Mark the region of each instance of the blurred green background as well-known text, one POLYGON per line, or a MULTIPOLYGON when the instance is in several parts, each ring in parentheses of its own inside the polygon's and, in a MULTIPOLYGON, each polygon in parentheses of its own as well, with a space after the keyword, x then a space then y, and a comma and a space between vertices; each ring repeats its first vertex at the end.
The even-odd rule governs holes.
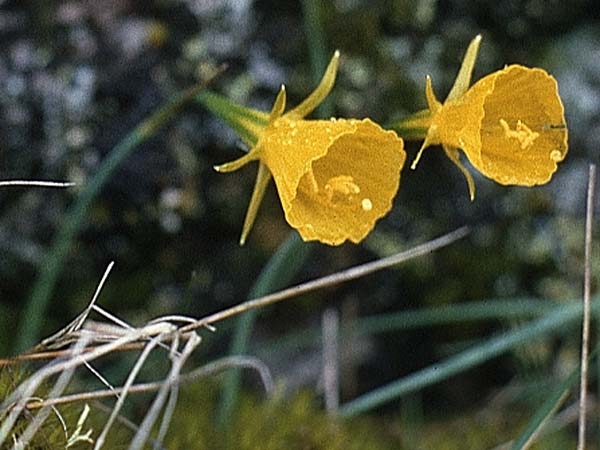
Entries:
MULTIPOLYGON (((342 55, 338 79, 330 97, 335 117, 370 117, 382 124, 425 107, 424 78, 429 74, 440 99, 449 91, 469 41, 479 32, 484 36, 473 80, 511 63, 543 67, 557 78, 569 129, 569 154, 548 185, 534 188, 503 187, 474 173, 478 194, 471 204, 463 176, 439 150, 429 149, 415 172, 405 168, 393 210, 361 245, 346 244, 335 249, 317 244, 293 284, 399 251, 468 223, 472 235, 446 249, 400 267, 261 311, 251 339, 251 353, 259 355, 291 389, 302 386, 318 389, 320 348, 318 342, 320 317, 327 306, 339 310, 343 324, 368 316, 476 300, 532 297, 559 302, 579 298, 582 287, 583 224, 588 162, 596 162, 600 135, 600 11, 594 1, 337 0, 318 3, 320 34, 309 33, 329 55, 338 48, 342 55), (284 347, 282 339, 307 329, 312 345, 284 347)), ((72 180, 81 186, 67 190, 8 188, 0 189, 0 355, 14 355, 27 318, 24 311, 51 244, 70 206, 112 148, 153 111, 225 62, 229 67, 210 87, 247 106, 269 111, 281 82, 287 85, 289 106, 301 101, 315 83, 305 8, 309 1, 195 0, 5 1, 0 2, 0 179, 72 180)), ((264 265, 290 233, 272 186, 245 247, 237 244, 256 172, 251 166, 233 174, 217 174, 211 167, 239 156, 242 143, 228 128, 196 105, 187 108, 127 158, 92 204, 75 244, 70 248, 39 331, 38 340, 64 326, 87 304, 108 262, 117 262, 98 303, 135 325, 164 314, 185 314, 198 317, 244 300, 264 265)), ((522 322, 515 318, 428 326, 353 339, 342 344, 342 400, 350 399, 522 322)), ((423 391, 416 402, 405 402, 427 417, 444 419, 482 408, 517 381, 553 380, 577 364, 578 330, 565 336, 542 339, 423 391)), ((206 339, 198 354, 198 363, 227 354, 233 321, 228 321, 206 339)), ((421 143, 407 143, 409 163, 421 143)), ((394 402, 380 412, 396 413, 401 404, 394 402)), ((118 379, 124 368, 106 368, 118 379)), ((505 402, 491 408, 502 411, 505 402)))

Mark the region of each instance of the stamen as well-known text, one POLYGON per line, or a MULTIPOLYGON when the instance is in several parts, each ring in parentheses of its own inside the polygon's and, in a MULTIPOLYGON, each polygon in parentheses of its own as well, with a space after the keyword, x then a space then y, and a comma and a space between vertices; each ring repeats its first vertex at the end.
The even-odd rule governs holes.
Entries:
POLYGON ((317 193, 319 189, 318 185, 313 172, 311 168, 305 175, 310 184, 313 191, 313 193, 317 193))
POLYGON ((351 195, 360 193, 360 189, 358 185, 354 183, 353 177, 346 175, 342 175, 333 177, 328 180, 324 187, 325 191, 328 201, 332 201, 335 194, 338 194, 344 197, 347 197, 351 195))
POLYGON ((525 149, 531 146, 535 140, 539 137, 539 133, 533 131, 518 119, 516 126, 516 130, 511 130, 508 124, 504 119, 500 119, 500 124, 504 130, 505 136, 508 138, 515 138, 519 141, 521 149, 525 149))

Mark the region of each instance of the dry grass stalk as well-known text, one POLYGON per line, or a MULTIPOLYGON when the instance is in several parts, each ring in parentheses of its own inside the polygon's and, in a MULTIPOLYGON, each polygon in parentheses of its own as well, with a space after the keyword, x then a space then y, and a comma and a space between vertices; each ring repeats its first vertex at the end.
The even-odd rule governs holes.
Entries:
POLYGON ((585 450, 586 423, 587 388, 588 370, 589 342, 591 307, 591 263, 592 241, 594 206, 594 198, 596 178, 596 166, 590 163, 589 172, 586 213, 585 238, 584 273, 583 312, 582 340, 581 347, 581 369, 580 392, 580 408, 578 434, 578 450, 585 450))
POLYGON ((76 186, 76 183, 70 182, 43 181, 32 180, 5 180, 0 182, 0 187, 50 187, 63 188, 76 186))
POLYGON ((246 311, 364 276, 434 251, 463 237, 469 232, 465 227, 451 233, 393 256, 358 266, 250 301, 200 319, 177 315, 163 316, 150 321, 141 327, 134 327, 95 304, 114 265, 110 263, 103 275, 90 302, 81 314, 61 330, 43 341, 31 351, 14 359, 0 360, 0 366, 22 361, 48 357, 55 358, 24 381, 0 404, 0 446, 10 438, 12 429, 17 419, 26 411, 39 410, 16 445, 26 445, 46 419, 56 405, 77 401, 83 401, 114 396, 117 400, 100 435, 96 440, 94 450, 101 449, 108 433, 115 420, 119 420, 119 414, 126 399, 130 393, 157 391, 153 402, 130 444, 130 450, 139 450, 150 438, 150 432, 162 413, 157 440, 152 443, 155 449, 161 448, 161 442, 167 431, 177 399, 179 385, 232 367, 245 367, 257 370, 267 391, 271 392, 273 383, 269 371, 263 363, 254 358, 235 357, 222 359, 185 374, 181 373, 183 366, 202 340, 195 331, 202 327, 214 332, 213 323, 246 311), (90 365, 92 361, 115 352, 141 348, 140 355, 129 373, 124 386, 115 388, 90 365), (150 353, 158 347, 168 350, 172 368, 166 378, 159 382, 134 385, 135 380, 150 353), (73 394, 61 397, 76 369, 82 365, 96 373, 109 389, 101 391, 73 394), (55 376, 59 376, 48 397, 40 400, 33 397, 43 382, 55 376), (103 316, 108 322, 90 320, 91 311, 103 316))

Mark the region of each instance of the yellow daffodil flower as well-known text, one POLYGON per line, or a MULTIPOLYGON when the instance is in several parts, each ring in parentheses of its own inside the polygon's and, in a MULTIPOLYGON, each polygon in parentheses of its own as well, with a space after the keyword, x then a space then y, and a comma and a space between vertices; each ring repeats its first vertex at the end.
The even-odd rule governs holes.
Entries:
POLYGON ((542 69, 513 65, 508 66, 483 78, 469 88, 470 79, 480 40, 480 35, 471 42, 454 86, 443 105, 435 97, 429 76, 426 85, 426 95, 430 113, 428 131, 422 147, 411 167, 414 169, 424 149, 431 145, 441 144, 449 158, 458 166, 468 180, 471 201, 475 191, 472 177, 459 160, 458 149, 462 149, 473 166, 485 176, 501 184, 529 186, 547 183, 567 153, 567 131, 564 114, 564 109, 559 96, 556 80, 542 69))
POLYGON ((349 119, 307 120, 303 118, 320 104, 332 88, 337 70, 339 55, 336 51, 321 82, 314 92, 301 103, 285 114, 286 92, 282 85, 270 115, 246 109, 244 115, 250 119, 239 128, 250 132, 241 135, 253 148, 238 160, 215 167, 220 172, 234 171, 252 161, 259 161, 257 179, 239 242, 243 244, 253 223, 266 187, 271 177, 274 179, 287 222, 298 231, 305 241, 316 240, 331 245, 338 245, 348 240, 358 243, 371 231, 376 221, 389 211, 399 186, 400 173, 406 158, 402 141, 394 131, 386 131, 369 119, 349 119))

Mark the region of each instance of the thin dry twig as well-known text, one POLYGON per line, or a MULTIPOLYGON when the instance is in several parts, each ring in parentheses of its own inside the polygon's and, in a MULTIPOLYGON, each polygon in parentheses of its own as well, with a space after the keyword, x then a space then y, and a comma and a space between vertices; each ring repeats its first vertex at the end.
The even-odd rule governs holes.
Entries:
POLYGON ((50 349, 65 345, 65 337, 70 338, 73 334, 73 333, 80 330, 92 310, 107 279, 114 265, 114 261, 111 261, 107 267, 101 279, 91 300, 85 310, 76 317, 72 322, 56 333, 47 338, 43 339, 41 343, 32 350, 34 351, 37 349, 50 349))
POLYGON ((339 406, 339 347, 338 343, 339 339, 339 315, 333 307, 325 311, 322 317, 322 368, 323 384, 325 404, 326 411, 330 414, 337 414, 339 406))
POLYGON ((175 384, 174 382, 178 377, 183 365, 200 342, 200 337, 195 334, 193 334, 186 344, 181 354, 174 358, 171 370, 167 377, 166 381, 156 395, 152 404, 127 450, 140 450, 147 440, 150 434, 152 428, 166 400, 169 389, 175 384))
MULTIPOLYGON (((119 414, 127 396, 130 388, 133 384, 138 374, 151 352, 156 346, 158 342, 159 338, 151 341, 148 343, 138 358, 134 366, 130 371, 125 384, 122 389, 122 395, 116 394, 118 398, 117 402, 113 408, 109 417, 95 443, 94 450, 100 449, 103 445, 110 429, 116 418, 119 414)), ((114 388, 109 391, 115 392, 114 388)))
POLYGON ((462 227, 457 230, 395 255, 360 265, 320 278, 271 294, 239 304, 230 308, 217 312, 179 329, 180 332, 188 332, 214 323, 250 310, 260 308, 284 300, 362 277, 380 270, 394 266, 416 257, 425 255, 465 237, 470 231, 468 227, 462 227))
MULTIPOLYGON (((34 436, 37 431, 43 424, 51 412, 55 410, 53 406, 48 406, 41 409, 31 422, 19 437, 19 442, 14 445, 13 450, 18 450, 23 448, 27 448, 30 441, 34 436)), ((66 370, 62 371, 55 384, 49 393, 50 398, 58 396, 65 390, 73 375, 76 367, 74 366, 66 370)), ((85 338, 82 341, 76 345, 76 350, 84 348, 86 344, 85 338)), ((20 403, 25 407, 26 403, 20 403)))
POLYGON ((591 263, 593 218, 594 200, 596 173, 596 166, 590 163, 589 172, 587 198, 585 235, 584 278, 583 307, 583 320, 582 333, 581 358, 580 406, 577 450, 585 450, 586 422, 587 388, 588 370, 589 338, 591 307, 591 263))
MULTIPOLYGON (((198 320, 182 316, 167 316, 156 319, 140 328, 127 324, 95 304, 113 265, 109 264, 90 303, 80 315, 62 330, 45 340, 26 356, 32 359, 38 354, 44 356, 61 355, 63 359, 52 361, 23 382, 0 406, 0 414, 4 416, 0 429, 0 445, 6 440, 17 418, 25 408, 42 408, 36 428, 45 419, 44 415, 49 408, 57 404, 116 395, 118 399, 112 415, 94 446, 99 450, 105 442, 104 438, 129 393, 158 390, 153 403, 130 445, 131 450, 140 449, 149 438, 150 432, 164 407, 157 441, 159 446, 171 419, 180 383, 201 376, 230 367, 248 366, 258 370, 268 392, 272 389, 272 380, 267 368, 257 361, 243 360, 238 357, 203 367, 201 371, 186 375, 180 373, 183 365, 200 342, 200 337, 192 331, 202 327, 214 330, 211 324, 245 311, 361 277, 431 252, 462 238, 468 233, 468 228, 464 227, 446 235, 393 256, 358 266, 263 297, 255 299, 198 320), (35 392, 46 379, 59 374, 61 392, 65 385, 64 377, 80 366, 118 350, 127 349, 143 344, 144 349, 123 387, 62 397, 58 391, 43 401, 32 400, 35 392), (170 350, 169 356, 172 361, 171 371, 164 382, 133 385, 136 376, 148 355, 157 346, 163 346, 170 350), (88 318, 92 310, 112 323, 94 322, 88 318), (75 347, 57 352, 47 351, 73 343, 75 347), (179 342, 185 342, 184 349, 179 353, 179 342), (164 342, 170 342, 170 349, 164 342)), ((29 428, 29 435, 33 436, 35 428, 29 428)))
MULTIPOLYGON (((187 333, 202 327, 214 330, 212 324, 235 315, 280 301, 362 277, 422 255, 430 253, 466 236, 469 231, 468 227, 462 227, 452 232, 403 252, 326 276, 265 296, 242 303, 200 319, 190 318, 183 316, 167 316, 154 319, 143 327, 146 340, 158 334, 151 334, 151 326, 158 325, 157 331, 165 326, 172 328, 172 336, 164 338, 168 340, 178 335, 185 339, 187 333), (182 327, 174 326, 171 321, 184 323, 182 327)), ((51 357, 56 353, 46 351, 50 348, 71 343, 78 340, 82 334, 91 335, 94 343, 112 342, 111 351, 136 349, 140 349, 140 343, 131 337, 132 332, 141 330, 123 322, 96 305, 95 301, 112 266, 111 262, 105 273, 93 299, 83 312, 65 328, 54 335, 46 339, 31 352, 10 360, 0 360, 0 366, 11 364, 15 361, 51 357), (104 323, 93 322, 87 317, 92 309, 119 325, 115 327, 104 323), (97 324, 87 328, 81 327, 84 322, 88 324, 97 324), (120 345, 115 346, 118 340, 120 345)), ((93 353, 102 346, 95 346, 93 350, 85 349, 82 353, 93 353)), ((68 354, 68 350, 64 350, 61 354, 68 354)))
MULTIPOLYGON (((117 348, 130 343, 145 339, 149 337, 172 332, 172 326, 165 323, 159 323, 132 330, 128 334, 108 343, 94 347, 93 350, 85 354, 80 354, 76 353, 73 357, 65 361, 51 362, 47 365, 33 374, 29 379, 24 382, 29 390, 34 385, 33 391, 47 378, 69 369, 80 365, 111 353, 117 348)), ((22 389, 18 388, 0 404, 0 413, 7 410, 19 397, 29 398, 31 394, 23 395, 22 389)), ((92 335, 83 335, 82 340, 85 339, 86 345, 91 339, 92 335)))
POLYGON ((0 187, 26 187, 30 186, 39 187, 48 187, 63 188, 76 186, 76 183, 70 182, 44 181, 34 180, 5 180, 0 182, 0 187))
MULTIPOLYGON (((65 358, 73 355, 73 348, 67 348, 65 349, 46 351, 38 351, 35 353, 25 353, 9 358, 0 358, 0 367, 17 365, 22 362, 52 359, 63 357, 65 358)), ((134 343, 126 344, 114 350, 116 351, 123 351, 140 350, 147 344, 139 342, 141 343, 134 343)), ((82 353, 90 353, 95 347, 93 346, 89 346, 80 352, 82 353)))
MULTIPOLYGON (((170 373, 165 382, 168 386, 163 386, 161 389, 165 392, 169 389, 169 397, 163 415, 159 429, 158 435, 153 446, 153 450, 159 450, 166 435, 174 413, 178 397, 180 384, 176 382, 179 380, 181 370, 186 360, 190 357, 192 352, 200 343, 201 339, 198 335, 193 333, 188 341, 182 353, 170 357, 173 362, 173 366, 170 373)), ((141 449, 144 442, 138 447, 141 449)), ((157 398, 160 396, 161 392, 159 391, 157 398)), ((149 428, 151 428, 151 423, 149 428)))
MULTIPOLYGON (((179 384, 187 384, 202 378, 214 375, 231 368, 243 368, 255 370, 259 375, 264 388, 267 394, 271 393, 274 389, 274 382, 271 374, 267 366, 258 358, 246 356, 229 356, 212 362, 200 367, 180 376, 176 383, 179 384)), ((43 400, 33 400, 26 404, 27 409, 32 410, 38 409, 44 406, 56 405, 60 405, 77 402, 96 400, 103 398, 112 397, 122 394, 126 389, 129 394, 151 392, 156 391, 164 385, 164 382, 150 382, 134 385, 127 389, 124 386, 115 388, 67 395, 66 396, 43 400)))
MULTIPOLYGON (((52 362, 37 372, 22 383, 0 404, 0 416, 8 412, 0 427, 0 448, 8 437, 13 427, 26 405, 29 399, 32 398, 35 392, 42 383, 50 376, 59 372, 70 379, 70 369, 75 365, 68 365, 69 360, 65 363, 56 363, 52 362)), ((75 344, 75 353, 87 345, 87 339, 83 338, 75 344)), ((55 386, 61 387, 64 378, 61 377, 55 386)), ((55 395, 60 395, 61 391, 55 395)))
MULTIPOLYGON (((137 432, 138 428, 137 424, 136 424, 127 418, 121 415, 117 416, 117 420, 120 424, 134 433, 137 432)), ((112 408, 98 401, 94 401, 94 408, 106 413, 107 414, 111 414, 112 408)), ((159 450, 166 450, 164 447, 159 450)))

